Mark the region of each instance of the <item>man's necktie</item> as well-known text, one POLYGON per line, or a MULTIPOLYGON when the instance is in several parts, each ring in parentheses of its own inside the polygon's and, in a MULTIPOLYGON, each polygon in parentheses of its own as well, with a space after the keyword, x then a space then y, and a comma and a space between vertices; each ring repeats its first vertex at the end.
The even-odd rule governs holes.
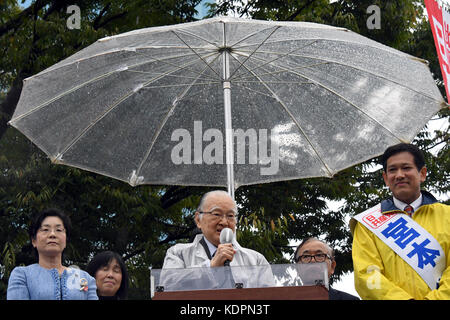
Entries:
POLYGON ((409 205, 408 205, 406 206, 405 206, 404 210, 410 217, 414 211, 413 207, 409 205))

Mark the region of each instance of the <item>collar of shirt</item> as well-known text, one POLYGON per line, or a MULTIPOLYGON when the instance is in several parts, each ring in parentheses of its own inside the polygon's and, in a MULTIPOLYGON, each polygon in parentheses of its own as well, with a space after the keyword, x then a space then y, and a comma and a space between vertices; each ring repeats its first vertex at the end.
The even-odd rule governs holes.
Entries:
MULTIPOLYGON (((408 204, 412 206, 414 210, 415 213, 422 203, 422 194, 420 194, 419 198, 418 198, 410 204, 408 204)), ((395 206, 401 210, 404 210, 405 206, 409 205, 393 197, 393 201, 395 206)))
POLYGON ((206 237, 203 237, 207 245, 211 255, 211 257, 214 256, 215 253, 217 249, 217 247, 212 244, 206 237))

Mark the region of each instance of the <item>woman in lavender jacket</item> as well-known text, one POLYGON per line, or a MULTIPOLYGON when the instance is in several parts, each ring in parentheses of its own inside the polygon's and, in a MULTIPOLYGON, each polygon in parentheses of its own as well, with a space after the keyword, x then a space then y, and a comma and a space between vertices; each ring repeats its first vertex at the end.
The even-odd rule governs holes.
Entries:
POLYGON ((32 244, 37 252, 39 258, 39 262, 25 267, 17 267, 13 270, 9 279, 7 294, 7 300, 97 300, 96 287, 95 279, 86 272, 77 268, 62 266, 62 255, 63 251, 66 247, 66 242, 70 235, 71 224, 69 218, 61 211, 57 209, 49 209, 41 212, 37 215, 31 226, 29 231, 32 244))

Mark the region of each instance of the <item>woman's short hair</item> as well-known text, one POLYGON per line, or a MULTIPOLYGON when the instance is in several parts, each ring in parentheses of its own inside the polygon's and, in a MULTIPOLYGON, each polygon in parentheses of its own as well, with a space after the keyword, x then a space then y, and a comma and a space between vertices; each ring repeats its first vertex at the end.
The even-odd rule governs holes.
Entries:
MULTIPOLYGON (((70 218, 61 210, 56 208, 49 208, 37 213, 33 216, 31 224, 28 231, 31 240, 35 240, 38 232, 42 225, 42 223, 47 217, 52 216, 58 217, 62 220, 66 235, 66 241, 70 239, 71 231, 72 227, 70 218)), ((39 260, 39 254, 37 248, 33 248, 34 258, 39 260)))
POLYGON ((95 278, 95 276, 98 270, 109 265, 115 259, 119 265, 121 269, 122 275, 122 279, 121 284, 116 294, 117 297, 121 300, 127 299, 129 283, 129 278, 126 266, 122 258, 118 253, 111 251, 104 251, 94 256, 87 266, 86 270, 91 276, 95 278))
POLYGON ((70 219, 62 210, 55 208, 48 208, 38 213, 33 217, 32 222, 29 228, 29 235, 31 239, 36 239, 37 232, 38 232, 42 225, 42 223, 47 217, 52 216, 58 217, 62 220, 66 235, 66 238, 69 239, 71 234, 72 225, 70 219))

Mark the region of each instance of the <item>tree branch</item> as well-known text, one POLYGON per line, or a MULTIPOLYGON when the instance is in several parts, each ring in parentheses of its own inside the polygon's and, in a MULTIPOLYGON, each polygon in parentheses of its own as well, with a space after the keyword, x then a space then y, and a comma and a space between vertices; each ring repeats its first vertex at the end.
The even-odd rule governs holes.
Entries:
POLYGON ((162 208, 165 209, 169 208, 169 207, 178 202, 192 195, 191 188, 187 187, 173 186, 168 188, 165 194, 160 198, 162 208))
POLYGON ((314 3, 315 0, 311 0, 306 3, 306 4, 301 7, 300 7, 292 14, 285 20, 287 21, 292 21, 305 9, 313 3, 314 3))
POLYGON ((450 137, 447 137, 438 142, 427 147, 425 150, 427 150, 427 151, 432 149, 442 144, 446 144, 450 141, 450 137))
POLYGON ((93 26, 94 30, 97 30, 103 27, 107 24, 114 20, 119 19, 127 15, 128 13, 128 11, 124 11, 124 12, 119 13, 110 17, 106 19, 102 23, 98 23, 97 26, 93 26))
POLYGON ((242 11, 239 17, 240 17, 240 18, 244 16, 244 14, 247 14, 250 7, 253 6, 253 5, 255 1, 255 0, 253 1, 248 1, 246 5, 242 11))
POLYGON ((10 120, 14 112, 20 96, 23 86, 23 80, 33 74, 33 65, 36 58, 40 53, 37 49, 36 44, 40 37, 37 33, 36 28, 36 23, 38 16, 38 12, 46 6, 51 4, 50 8, 43 18, 44 20, 48 18, 49 14, 64 7, 67 1, 58 1, 56 5, 53 1, 44 1, 38 0, 25 9, 14 18, 9 20, 7 23, 0 27, 0 37, 9 32, 14 32, 24 23, 25 19, 30 18, 34 20, 32 40, 32 44, 28 55, 27 64, 23 69, 19 71, 17 76, 14 80, 10 89, 7 94, 5 100, 0 105, 0 139, 8 128, 7 122, 10 120))
POLYGON ((100 22, 104 15, 109 9, 111 5, 110 1, 102 10, 99 14, 95 19, 93 22, 93 28, 96 30, 98 30, 100 22))
MULTIPOLYGON (((47 11, 43 17, 42 19, 45 20, 54 12, 59 10, 64 9, 73 4, 74 1, 72 0, 59 0, 57 1, 53 1, 51 6, 47 11)), ((63 13, 66 13, 65 10, 63 10, 63 13)))
POLYGON ((4 24, 0 26, 0 37, 11 31, 14 32, 21 27, 27 17, 28 18, 34 16, 35 12, 37 12, 46 6, 52 3, 52 1, 46 1, 38 0, 27 8, 20 12, 16 17, 12 18, 4 24))
POLYGON ((10 89, 7 94, 5 99, 0 105, 0 139, 8 128, 7 122, 10 120, 13 114, 21 93, 23 85, 23 80, 31 74, 30 71, 22 70, 20 74, 16 77, 10 89))

